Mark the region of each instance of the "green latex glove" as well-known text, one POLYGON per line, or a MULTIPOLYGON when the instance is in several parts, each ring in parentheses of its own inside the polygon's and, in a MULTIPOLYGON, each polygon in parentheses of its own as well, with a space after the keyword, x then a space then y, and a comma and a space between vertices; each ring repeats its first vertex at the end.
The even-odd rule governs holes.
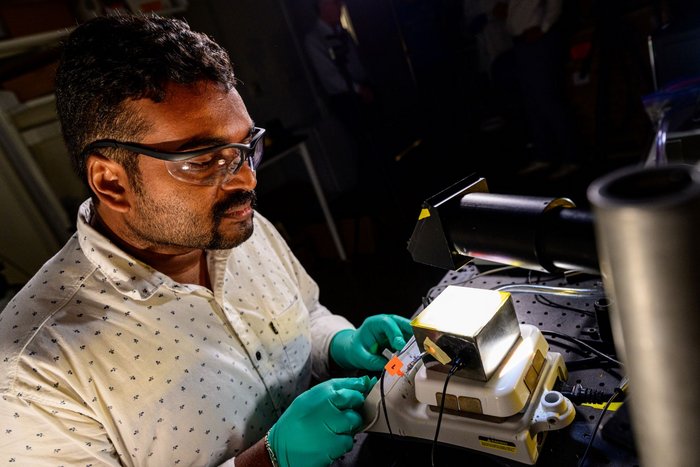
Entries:
POLYGON ((362 369, 374 371, 381 371, 388 361, 381 353, 381 349, 388 348, 394 351, 399 351, 405 346, 406 342, 413 335, 409 320, 397 315, 382 314, 367 318, 358 330, 344 330, 337 333, 333 338, 330 345, 330 355, 339 366, 346 369, 362 369))
POLYGON ((333 379, 317 385, 298 396, 268 432, 268 441, 281 467, 314 467, 327 466, 353 448, 353 436, 363 423, 361 415, 356 411, 364 402, 366 395, 376 382, 376 378, 364 377, 357 378, 343 378, 333 379))

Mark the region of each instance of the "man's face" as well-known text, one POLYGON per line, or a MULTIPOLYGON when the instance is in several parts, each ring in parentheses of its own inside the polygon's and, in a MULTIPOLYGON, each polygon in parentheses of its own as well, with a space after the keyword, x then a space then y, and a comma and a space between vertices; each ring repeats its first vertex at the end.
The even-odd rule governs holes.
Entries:
MULTIPOLYGON (((223 249, 235 247, 250 237, 253 231, 253 209, 256 181, 255 175, 246 162, 235 176, 226 183, 214 186, 193 185, 173 178, 168 172, 163 161, 139 154, 140 188, 131 190, 131 208, 123 220, 132 243, 137 247, 167 253, 178 253, 194 249, 223 249)), ((192 86, 169 85, 166 100, 157 104, 146 98, 132 102, 127 106, 144 120, 149 128, 139 143, 164 151, 178 151, 195 149, 223 143, 248 141, 253 124, 237 91, 224 92, 211 83, 200 83, 192 86)))

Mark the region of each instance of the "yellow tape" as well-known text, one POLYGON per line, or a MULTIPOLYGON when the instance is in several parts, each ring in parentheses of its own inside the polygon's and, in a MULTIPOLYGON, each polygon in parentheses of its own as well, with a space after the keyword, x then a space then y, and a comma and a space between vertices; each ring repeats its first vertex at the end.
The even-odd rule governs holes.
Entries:
POLYGON ((423 344, 426 351, 437 360, 444 365, 448 364, 452 359, 441 349, 428 337, 426 337, 423 344))
MULTIPOLYGON (((604 403, 584 403, 580 405, 582 405, 602 410, 606 404, 604 403)), ((613 402, 608 409, 608 411, 614 412, 614 411, 618 410, 623 403, 624 402, 613 402)))
POLYGON ((420 213, 419 216, 418 220, 422 220, 428 217, 430 217, 430 211, 427 209, 423 208, 420 213))

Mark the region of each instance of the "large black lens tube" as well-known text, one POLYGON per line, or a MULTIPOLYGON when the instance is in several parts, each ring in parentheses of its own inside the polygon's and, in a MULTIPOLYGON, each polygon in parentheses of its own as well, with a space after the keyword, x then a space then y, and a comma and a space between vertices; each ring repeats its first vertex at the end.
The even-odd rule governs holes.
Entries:
POLYGON ((553 271, 573 269, 598 273, 598 267, 592 214, 575 208, 571 201, 561 198, 530 197, 487 193, 468 193, 461 198, 459 205, 452 212, 444 213, 449 240, 459 254, 529 269, 553 271))
POLYGON ((698 379, 700 375, 700 304, 698 293, 700 282, 700 175, 695 167, 684 165, 670 165, 665 167, 624 169, 599 179, 589 187, 588 196, 593 206, 602 275, 606 290, 612 299, 611 324, 618 353, 626 364, 626 371, 630 379, 631 417, 642 466, 688 467, 698 465, 698 442, 700 438, 700 396, 698 392, 698 379))

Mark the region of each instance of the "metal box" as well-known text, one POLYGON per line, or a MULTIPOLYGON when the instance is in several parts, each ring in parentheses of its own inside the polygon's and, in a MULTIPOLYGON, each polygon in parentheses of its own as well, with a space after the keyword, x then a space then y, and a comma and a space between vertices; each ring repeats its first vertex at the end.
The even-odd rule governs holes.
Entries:
POLYGON ((410 322, 421 352, 426 352, 424 358, 426 369, 448 373, 456 358, 460 358, 463 367, 454 374, 479 381, 488 381, 520 337, 520 329, 510 294, 505 292, 456 286, 449 286, 410 322))

